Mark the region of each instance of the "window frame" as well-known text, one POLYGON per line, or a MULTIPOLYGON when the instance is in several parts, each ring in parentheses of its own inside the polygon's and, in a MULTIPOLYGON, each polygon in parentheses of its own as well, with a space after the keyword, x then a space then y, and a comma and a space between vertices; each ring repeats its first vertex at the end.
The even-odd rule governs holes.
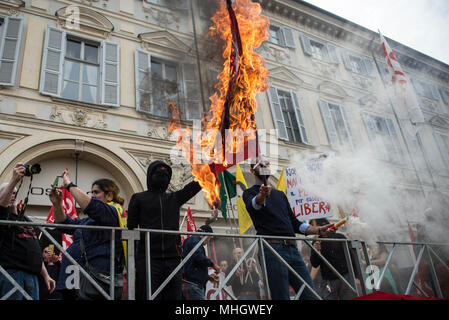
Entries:
POLYGON ((64 58, 62 72, 62 79, 61 98, 66 99, 78 101, 84 103, 100 104, 101 96, 101 79, 100 75, 101 71, 101 42, 96 41, 89 39, 82 38, 78 36, 71 34, 66 34, 65 45, 64 58), (66 81, 71 82, 75 82, 74 80, 66 79, 65 70, 65 65, 67 61, 71 61, 76 62, 80 64, 79 74, 78 85, 78 99, 73 99, 63 96, 64 84, 66 81), (96 94, 95 101, 93 102, 82 100, 83 92, 83 86, 86 85, 90 87, 95 85, 88 84, 90 83, 85 84, 83 79, 84 71, 83 64, 97 67, 97 75, 96 94), (96 63, 86 60, 82 58, 85 53, 85 44, 96 46, 97 50, 97 61, 96 63), (75 41, 80 42, 80 58, 71 57, 67 55, 68 50, 67 49, 68 41, 75 41))
POLYGON ((320 99, 318 102, 322 117, 325 129, 328 139, 330 147, 335 150, 339 151, 345 149, 348 144, 353 152, 356 148, 355 141, 350 124, 348 120, 345 108, 340 104, 320 99), (337 126, 332 113, 331 112, 329 105, 337 107, 343 121, 344 128, 337 129, 337 126), (348 143, 344 143, 342 138, 339 133, 340 129, 344 129, 348 138, 348 143))
MULTIPOLYGON (((152 54, 146 50, 136 49, 135 52, 135 78, 136 100, 136 110, 145 114, 163 119, 167 119, 171 115, 159 115, 154 113, 155 107, 153 101, 154 97, 153 93, 154 89, 152 76, 148 77, 150 84, 148 89, 143 88, 141 82, 145 77, 141 77, 142 73, 152 73, 152 68, 151 64, 153 60, 160 63, 167 64, 171 64, 176 66, 177 84, 178 89, 177 93, 176 103, 182 114, 182 120, 197 120, 197 118, 191 117, 198 113, 200 120, 203 111, 201 101, 200 92, 198 92, 198 97, 190 97, 187 88, 188 82, 198 83, 199 87, 198 74, 198 71, 195 64, 189 62, 175 61, 152 54), (194 71, 194 79, 188 79, 185 68, 192 67, 194 71), (143 94, 148 95, 148 104, 142 105, 141 100, 143 94), (197 112, 192 110, 186 105, 188 103, 198 108, 197 112), (140 61, 141 59, 145 59, 145 61, 140 61)), ((162 67, 163 71, 166 67, 162 67)), ((168 99, 172 101, 174 99, 168 99)))
MULTIPOLYGON (((110 107, 120 107, 120 82, 121 78, 120 69, 120 46, 118 43, 94 39, 69 33, 62 29, 53 27, 48 25, 46 31, 43 49, 41 73, 40 77, 39 92, 44 95, 84 104, 105 106, 110 107), (73 99, 62 96, 63 85, 64 81, 64 70, 66 58, 66 43, 68 38, 73 39, 78 39, 90 43, 100 44, 98 53, 99 65, 99 77, 97 89, 97 99, 95 103, 83 101, 79 99, 73 99), (50 51, 53 56, 51 56, 55 61, 49 60, 50 51)), ((84 81, 81 77, 79 81, 84 81)))
POLYGON ((402 165, 405 164, 405 154, 400 143, 400 138, 394 125, 394 121, 389 117, 374 114, 366 112, 362 112, 362 117, 370 142, 371 146, 375 148, 376 154, 381 155, 380 160, 402 165), (384 127, 386 131, 379 130, 377 123, 378 119, 384 122, 384 127), (392 154, 392 149, 394 149, 394 157, 392 154))
POLYGON ((308 145, 309 143, 308 137, 303 114, 300 106, 299 105, 297 96, 295 92, 291 90, 286 90, 272 86, 271 86, 267 92, 273 121, 277 132, 278 139, 290 142, 291 143, 300 143, 308 145), (292 127, 292 134, 295 139, 295 129, 299 134, 299 140, 294 139, 293 142, 288 135, 287 124, 280 97, 280 92, 290 99, 290 105, 293 110, 288 111, 289 120, 292 127), (293 128, 293 124, 291 120, 291 117, 294 112, 297 128, 293 128))

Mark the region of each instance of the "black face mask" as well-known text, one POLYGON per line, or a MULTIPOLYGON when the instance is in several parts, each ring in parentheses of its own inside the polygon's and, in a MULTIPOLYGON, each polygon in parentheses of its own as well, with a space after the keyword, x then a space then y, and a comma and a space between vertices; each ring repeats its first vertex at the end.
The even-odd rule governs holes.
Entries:
POLYGON ((270 176, 270 169, 263 166, 262 166, 258 169, 260 170, 255 170, 255 175, 260 179, 265 182, 267 182, 270 176), (262 171, 262 175, 261 173, 262 171))
POLYGON ((157 189, 164 190, 167 188, 170 181, 170 177, 168 171, 166 170, 157 170, 154 175, 152 179, 153 185, 153 187, 157 189))
POLYGON ((270 174, 261 175, 257 172, 254 174, 260 179, 265 182, 267 182, 270 176, 270 174))

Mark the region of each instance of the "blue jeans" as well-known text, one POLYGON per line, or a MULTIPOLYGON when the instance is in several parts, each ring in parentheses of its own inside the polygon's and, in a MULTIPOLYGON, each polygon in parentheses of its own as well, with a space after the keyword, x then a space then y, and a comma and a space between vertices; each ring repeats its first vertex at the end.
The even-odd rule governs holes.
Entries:
MULTIPOLYGON (((289 287, 291 285, 296 293, 300 289, 303 283, 292 273, 288 269, 268 248, 264 247, 264 253, 266 262, 268 278, 272 300, 290 300, 289 287)), ((306 281, 309 286, 315 289, 307 267, 302 258, 298 250, 295 246, 286 246, 282 244, 269 243, 273 248, 296 272, 300 277, 306 281)), ((315 300, 316 298, 306 287, 300 297, 300 299, 307 300, 315 300)))
POLYGON ((205 300, 205 289, 201 288, 197 285, 192 283, 187 283, 183 282, 184 293, 186 300, 205 300))
MULTIPOLYGON (((23 288, 25 292, 29 294, 33 300, 39 300, 39 289, 38 276, 28 273, 24 271, 12 269, 6 269, 10 276, 23 288)), ((4 275, 0 273, 0 298, 9 292, 14 286, 4 275)), ((7 299, 10 300, 21 300, 25 299, 23 295, 17 290, 7 299)))

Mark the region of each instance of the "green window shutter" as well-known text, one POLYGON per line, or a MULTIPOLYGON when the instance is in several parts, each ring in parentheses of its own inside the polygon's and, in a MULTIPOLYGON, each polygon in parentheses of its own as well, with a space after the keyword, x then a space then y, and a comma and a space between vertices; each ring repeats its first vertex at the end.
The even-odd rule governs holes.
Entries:
POLYGON ((288 137, 283 116, 279 99, 277 92, 277 89, 274 87, 269 87, 271 88, 267 91, 269 99, 271 112, 272 114, 274 123, 277 130, 277 133, 278 139, 283 139, 288 140, 288 137))
POLYGON ((107 42, 102 42, 102 67, 101 100, 103 105, 115 106, 116 107, 120 106, 120 48, 118 44, 107 42))
POLYGON ((65 52, 66 34, 64 31, 51 27, 47 27, 44 48, 40 86, 40 93, 53 96, 60 96, 62 83, 63 65, 65 52))
POLYGON ((7 86, 14 86, 15 84, 17 69, 22 34, 23 26, 23 18, 6 17, 4 20, 4 31, 1 37, 0 50, 0 85, 7 86))
POLYGON ((151 71, 150 54, 144 51, 136 49, 135 54, 135 76, 136 98, 136 110, 140 112, 150 113, 151 109, 151 93, 152 89, 151 84, 151 71))

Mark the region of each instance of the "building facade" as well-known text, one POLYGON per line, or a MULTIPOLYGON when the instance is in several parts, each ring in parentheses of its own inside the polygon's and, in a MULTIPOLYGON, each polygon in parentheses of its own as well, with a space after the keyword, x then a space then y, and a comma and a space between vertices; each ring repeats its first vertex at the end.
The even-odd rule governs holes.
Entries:
MULTIPOLYGON (((0 182, 8 181, 15 163, 41 163, 42 173, 34 176, 30 193, 28 215, 45 218, 49 210, 48 190, 57 175, 68 167, 73 180, 84 190, 88 191, 92 182, 101 177, 113 178, 119 185, 127 207, 132 194, 146 189, 146 169, 151 161, 161 159, 173 166, 173 179, 169 189, 177 190, 193 179, 188 164, 174 161, 169 155, 176 147, 176 140, 168 133, 169 115, 166 107, 169 101, 175 101, 182 111, 184 124, 190 125, 206 111, 220 67, 220 51, 206 40, 207 29, 216 6, 214 2, 204 5, 204 0, 183 1, 165 0, 0 0, 1 33, 0 103, 0 182)), ((332 151, 338 154, 351 153, 368 146, 380 163, 402 174, 404 178, 395 190, 416 198, 426 194, 437 194, 446 201, 449 194, 449 66, 390 39, 389 43, 416 89, 426 121, 418 140, 407 141, 395 116, 387 89, 389 80, 378 34, 301 1, 285 0, 259 0, 263 14, 270 19, 269 39, 257 50, 265 59, 269 72, 269 90, 258 94, 257 126, 261 129, 276 130, 280 166, 288 166, 292 157, 332 151), (415 161, 413 150, 425 155, 415 161)), ((198 226, 211 217, 211 210, 201 192, 183 208, 183 214, 190 205, 198 226)), ((214 224, 219 232, 236 232, 236 222, 219 218, 214 224)), ((20 190, 19 198, 23 200, 28 190, 27 180, 20 190)), ((275 185, 279 176, 278 172, 269 180, 275 185)))

